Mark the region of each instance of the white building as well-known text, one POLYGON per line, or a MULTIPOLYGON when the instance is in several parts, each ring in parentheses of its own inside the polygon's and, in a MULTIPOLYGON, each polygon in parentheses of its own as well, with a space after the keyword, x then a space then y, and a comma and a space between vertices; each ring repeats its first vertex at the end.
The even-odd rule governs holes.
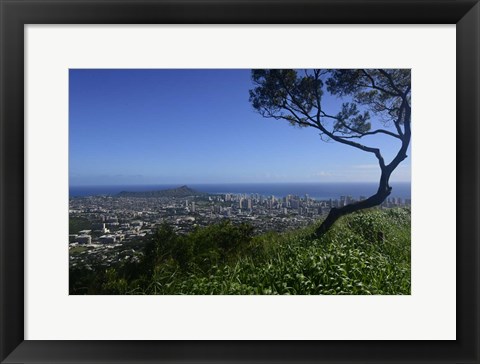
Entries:
POLYGON ((100 237, 99 240, 100 243, 108 244, 115 243, 116 239, 114 235, 104 235, 100 237))

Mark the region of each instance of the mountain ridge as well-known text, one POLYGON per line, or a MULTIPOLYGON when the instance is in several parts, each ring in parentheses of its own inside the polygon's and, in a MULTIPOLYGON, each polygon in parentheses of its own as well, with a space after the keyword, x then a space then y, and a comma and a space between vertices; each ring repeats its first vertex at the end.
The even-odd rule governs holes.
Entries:
POLYGON ((162 190, 144 191, 122 191, 117 194, 118 197, 184 197, 199 196, 206 195, 206 193, 200 192, 195 190, 191 188, 186 185, 181 186, 176 188, 162 190))

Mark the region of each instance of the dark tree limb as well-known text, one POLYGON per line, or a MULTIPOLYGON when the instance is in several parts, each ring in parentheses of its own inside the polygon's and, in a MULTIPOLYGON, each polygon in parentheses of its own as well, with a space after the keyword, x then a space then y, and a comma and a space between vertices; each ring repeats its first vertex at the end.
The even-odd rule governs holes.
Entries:
POLYGON ((315 233, 317 237, 323 234, 342 216, 361 210, 381 205, 390 194, 392 189, 389 184, 390 176, 399 164, 406 158, 411 136, 410 121, 411 117, 410 98, 410 72, 403 70, 397 70, 393 72, 380 69, 376 70, 320 70, 304 71, 303 76, 299 76, 296 70, 252 70, 252 79, 258 87, 250 91, 250 99, 256 110, 266 117, 286 120, 295 125, 314 128, 320 131, 321 139, 325 136, 334 141, 375 155, 378 161, 381 173, 377 192, 366 199, 340 208, 331 208, 330 213, 315 233), (374 148, 352 140, 375 134, 383 134, 401 140, 401 146, 396 155, 387 165, 379 148, 374 148), (357 104, 369 107, 376 113, 386 113, 395 127, 397 133, 384 129, 370 130, 371 124, 365 123, 369 118, 368 112, 359 116, 357 104), (322 107, 323 84, 332 95, 353 97, 354 103, 344 103, 341 110, 336 116, 326 113, 322 107), (332 132, 327 125, 327 120, 333 120, 334 124, 332 132))
POLYGON ((331 209, 327 217, 314 233, 314 236, 318 238, 325 234, 339 218, 348 214, 365 209, 381 205, 390 194, 392 189, 389 184, 389 180, 391 175, 397 166, 407 157, 406 153, 411 137, 410 121, 411 115, 411 110, 409 105, 405 101, 405 118, 403 122, 404 128, 405 129, 402 135, 402 145, 393 160, 387 166, 383 163, 380 164, 381 170, 381 175, 377 192, 365 200, 361 201, 338 208, 331 208, 331 209))
POLYGON ((318 238, 325 234, 339 218, 348 214, 365 209, 374 207, 380 205, 389 196, 391 192, 391 188, 388 184, 388 178, 384 178, 378 189, 377 193, 362 201, 357 202, 338 208, 332 207, 327 217, 317 230, 314 232, 314 236, 318 238))

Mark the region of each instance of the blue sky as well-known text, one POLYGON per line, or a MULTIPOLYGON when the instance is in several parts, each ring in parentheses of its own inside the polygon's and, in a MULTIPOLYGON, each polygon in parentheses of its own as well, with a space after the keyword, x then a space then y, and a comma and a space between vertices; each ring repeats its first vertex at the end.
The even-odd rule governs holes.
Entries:
MULTIPOLYGON (((69 85, 69 176, 71 185, 157 184, 280 182, 369 182, 378 180, 379 170, 376 158, 371 154, 334 142, 323 142, 315 129, 291 127, 286 121, 263 118, 254 111, 248 100, 248 90, 252 87, 249 70, 70 70, 69 85)), ((399 141, 388 136, 377 135, 362 139, 366 145, 380 147, 385 157, 390 160, 399 148, 399 141)), ((410 181, 410 154, 392 175, 391 181, 410 181)), ((331 114, 337 113, 342 101, 333 97, 325 97, 324 109, 331 114)))

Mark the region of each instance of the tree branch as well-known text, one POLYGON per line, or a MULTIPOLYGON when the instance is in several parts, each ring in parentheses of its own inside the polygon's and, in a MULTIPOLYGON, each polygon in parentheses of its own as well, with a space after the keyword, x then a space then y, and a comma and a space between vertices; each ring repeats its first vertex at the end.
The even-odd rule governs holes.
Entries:
MULTIPOLYGON (((380 129, 372 131, 368 132, 362 132, 364 133, 358 132, 357 133, 361 135, 345 136, 342 135, 342 138, 348 139, 351 138, 361 138, 365 136, 377 134, 382 133, 380 134, 385 134, 396 138, 402 140, 401 136, 389 131, 383 129, 380 129)), ((352 130, 354 129, 351 130, 355 132, 357 131, 352 130)))
MULTIPOLYGON (((310 126, 318 129, 318 127, 315 122, 315 124, 310 123, 306 121, 304 121, 290 108, 286 105, 282 106, 291 113, 296 120, 295 123, 305 126, 310 126)), ((293 121, 285 117, 281 116, 281 118, 290 122, 292 122, 293 121)))
POLYGON ((405 110, 404 127, 405 131, 402 140, 402 145, 400 149, 395 157, 391 162, 391 163, 386 166, 390 173, 405 159, 407 158, 406 152, 411 138, 411 130, 410 126, 411 118, 411 110, 409 106, 405 104, 405 110))
MULTIPOLYGON (((316 120, 311 117, 311 116, 295 98, 285 83, 282 77, 278 77, 278 79, 282 84, 282 85, 290 97, 292 103, 293 101, 293 105, 297 107, 299 112, 300 112, 307 118, 316 124, 317 124, 316 120)), ((297 119, 298 119, 298 117, 294 115, 297 119)), ((289 101, 287 97, 287 101, 289 101)))
POLYGON ((397 96, 403 97, 403 94, 398 88, 393 81, 390 74, 384 70, 382 69, 378 69, 378 71, 384 75, 387 79, 390 85, 398 94, 397 96))
POLYGON ((364 85, 364 87, 366 87, 378 90, 388 94, 391 96, 401 96, 401 93, 396 94, 381 87, 377 85, 376 84, 373 78, 366 70, 362 69, 362 71, 365 75, 370 81, 371 82, 371 86, 364 85))
POLYGON ((317 123, 319 129, 325 134, 332 139, 340 143, 351 146, 369 153, 373 153, 377 158, 379 162, 382 171, 385 167, 385 163, 382 155, 379 149, 366 146, 362 144, 348 140, 336 135, 329 131, 321 124, 320 119, 320 112, 317 112, 317 118, 318 122, 317 123))

